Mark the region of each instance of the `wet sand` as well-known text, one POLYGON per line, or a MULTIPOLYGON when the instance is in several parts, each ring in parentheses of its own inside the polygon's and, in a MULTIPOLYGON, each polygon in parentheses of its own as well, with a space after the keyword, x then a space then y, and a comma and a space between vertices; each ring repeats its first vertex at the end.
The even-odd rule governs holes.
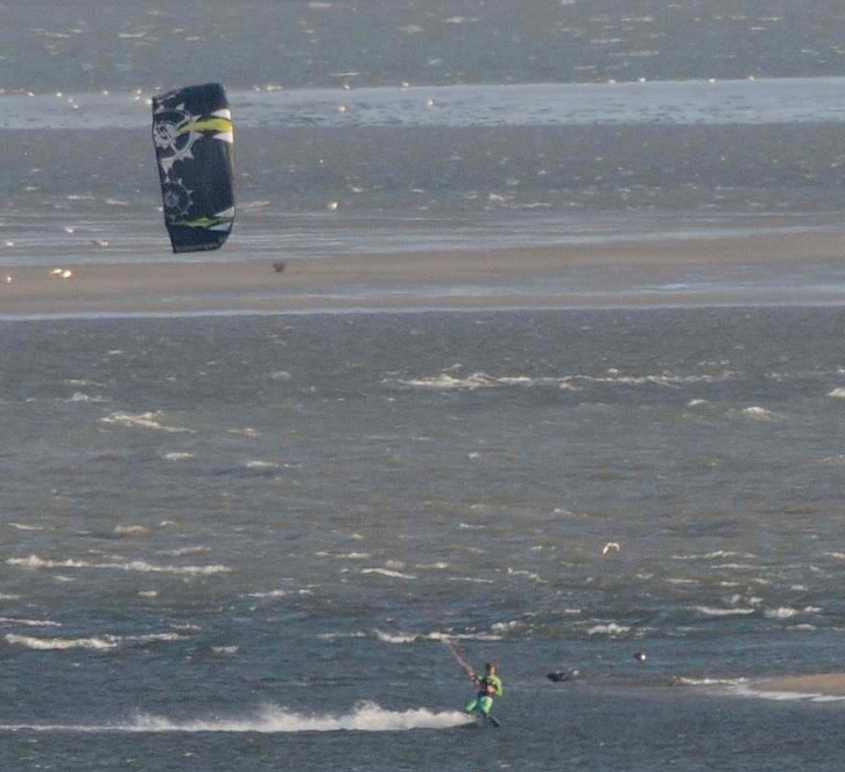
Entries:
POLYGON ((784 677, 765 679, 753 682, 752 687, 755 692, 835 696, 845 696, 845 673, 824 674, 784 677))
POLYGON ((78 314, 343 311, 355 309, 537 307, 569 307, 837 303, 845 298, 835 291, 822 292, 809 281, 806 286, 787 281, 760 287, 752 280, 733 285, 728 280, 714 289, 711 281, 674 287, 674 283, 705 271, 711 278, 738 272, 767 279, 781 271, 803 272, 838 260, 844 247, 842 236, 832 230, 809 233, 636 242, 548 248, 337 256, 322 259, 287 259, 284 271, 275 272, 272 261, 226 262, 96 263, 69 266, 74 276, 66 279, 52 277, 50 269, 40 266, 5 267, 0 273, 0 314, 4 317, 78 314))

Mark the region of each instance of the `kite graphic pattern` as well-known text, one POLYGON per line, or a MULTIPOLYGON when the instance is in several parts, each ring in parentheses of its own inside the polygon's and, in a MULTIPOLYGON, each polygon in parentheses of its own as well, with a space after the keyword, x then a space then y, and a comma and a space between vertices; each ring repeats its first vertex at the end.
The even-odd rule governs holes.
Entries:
POLYGON ((165 222, 175 253, 217 249, 226 241, 233 227, 235 216, 233 184, 233 155, 234 133, 231 113, 222 84, 211 83, 187 87, 154 97, 152 101, 153 120, 152 133, 160 179, 165 222))

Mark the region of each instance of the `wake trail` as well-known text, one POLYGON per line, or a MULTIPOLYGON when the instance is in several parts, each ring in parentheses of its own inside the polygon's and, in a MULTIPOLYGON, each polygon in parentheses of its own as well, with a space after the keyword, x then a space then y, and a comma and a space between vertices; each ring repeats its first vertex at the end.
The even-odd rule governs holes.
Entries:
POLYGON ((127 722, 101 725, 75 724, 0 724, 0 732, 48 732, 110 733, 223 732, 289 733, 308 732, 364 731, 375 732, 404 731, 415 729, 449 729, 470 723, 474 720, 459 711, 435 712, 425 708, 415 708, 404 711, 387 710, 372 702, 361 702, 349 714, 308 714, 291 711, 275 705, 264 705, 254 715, 230 718, 212 717, 187 720, 176 720, 152 714, 139 713, 127 722))

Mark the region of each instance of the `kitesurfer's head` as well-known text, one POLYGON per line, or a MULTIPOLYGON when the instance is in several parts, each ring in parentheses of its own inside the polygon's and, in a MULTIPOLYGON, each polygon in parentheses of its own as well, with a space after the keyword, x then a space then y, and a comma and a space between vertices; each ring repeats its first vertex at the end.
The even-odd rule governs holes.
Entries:
POLYGON ((496 669, 496 664, 491 662, 487 662, 485 665, 485 670, 487 674, 495 674, 497 667, 496 669))

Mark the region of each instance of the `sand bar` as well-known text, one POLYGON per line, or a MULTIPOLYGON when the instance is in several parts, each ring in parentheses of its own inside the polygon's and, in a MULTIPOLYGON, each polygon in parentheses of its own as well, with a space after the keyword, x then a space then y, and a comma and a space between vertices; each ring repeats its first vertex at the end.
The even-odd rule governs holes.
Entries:
POLYGON ((770 283, 771 276, 837 264, 845 247, 841 234, 822 229, 808 233, 647 241, 523 249, 359 255, 287 260, 283 272, 276 272, 271 261, 221 262, 224 253, 215 253, 216 262, 179 261, 138 263, 89 263, 71 266, 71 279, 52 278, 50 267, 28 265, 0 268, 0 317, 46 315, 232 312, 338 311, 363 308, 374 309, 533 307, 595 307, 760 304, 837 304, 845 301, 845 293, 792 280, 770 283), (691 275, 728 276, 739 269, 766 282, 745 281, 738 284, 673 285, 691 275))
POLYGON ((824 674, 779 677, 757 680, 753 682, 752 687, 753 691, 767 693, 784 693, 810 695, 845 696, 845 673, 830 673, 824 674))

